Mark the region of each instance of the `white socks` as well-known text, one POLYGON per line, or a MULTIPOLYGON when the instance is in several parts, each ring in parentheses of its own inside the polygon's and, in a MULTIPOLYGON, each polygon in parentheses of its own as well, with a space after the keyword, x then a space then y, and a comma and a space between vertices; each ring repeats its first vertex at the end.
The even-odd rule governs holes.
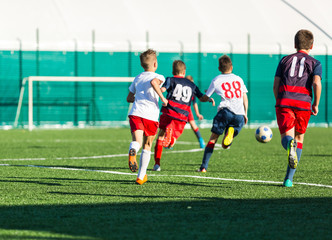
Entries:
POLYGON ((137 154, 140 148, 140 144, 136 141, 132 141, 130 144, 129 149, 128 151, 133 148, 134 150, 135 148, 136 154, 137 154))
POLYGON ((143 149, 141 154, 139 167, 138 176, 139 179, 143 180, 144 176, 146 175, 146 173, 149 163, 151 156, 151 151, 150 151, 143 149))

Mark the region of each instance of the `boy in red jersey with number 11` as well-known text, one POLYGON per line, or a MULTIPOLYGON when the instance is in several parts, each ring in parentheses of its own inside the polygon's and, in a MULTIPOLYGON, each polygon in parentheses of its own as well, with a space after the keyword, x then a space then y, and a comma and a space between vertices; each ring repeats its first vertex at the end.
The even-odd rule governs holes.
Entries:
POLYGON ((299 30, 295 36, 295 46, 297 52, 282 58, 277 68, 274 81, 273 90, 276 101, 276 111, 277 121, 281 137, 281 141, 283 148, 288 152, 288 165, 286 175, 283 184, 286 187, 293 187, 293 177, 301 157, 304 137, 310 117, 318 114, 318 109, 321 93, 321 85, 322 67, 319 61, 308 55, 313 46, 314 36, 309 30, 299 30), (314 100, 312 105, 312 88, 313 89, 314 100))

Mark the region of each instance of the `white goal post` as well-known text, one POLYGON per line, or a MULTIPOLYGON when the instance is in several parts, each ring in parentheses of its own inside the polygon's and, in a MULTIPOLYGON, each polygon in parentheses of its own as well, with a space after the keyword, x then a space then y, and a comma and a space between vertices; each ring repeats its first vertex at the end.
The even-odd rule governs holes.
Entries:
POLYGON ((33 82, 88 82, 92 83, 103 82, 126 82, 131 83, 134 79, 134 77, 83 77, 61 76, 56 77, 54 76, 30 76, 22 79, 22 85, 18 102, 18 105, 14 122, 14 127, 15 129, 18 125, 19 118, 21 113, 23 98, 25 90, 26 84, 28 81, 28 128, 30 131, 34 129, 33 118, 33 82))

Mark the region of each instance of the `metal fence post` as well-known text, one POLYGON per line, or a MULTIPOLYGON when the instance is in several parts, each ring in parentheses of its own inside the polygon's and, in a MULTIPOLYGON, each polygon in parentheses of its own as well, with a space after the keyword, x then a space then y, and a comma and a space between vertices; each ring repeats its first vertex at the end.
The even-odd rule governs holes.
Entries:
POLYGON ((128 76, 131 77, 132 75, 132 45, 130 40, 127 40, 128 44, 128 76))
MULTIPOLYGON (((202 81, 201 79, 202 75, 201 73, 202 71, 201 52, 201 32, 198 32, 198 63, 197 67, 198 71, 198 86, 201 90, 202 84, 201 85, 202 81)), ((201 110, 201 103, 202 102, 198 101, 198 105, 201 110)))
POLYGON ((184 61, 184 45, 182 41, 179 41, 180 47, 180 52, 179 53, 181 62, 182 61, 184 61))
POLYGON ((251 71, 251 52, 250 46, 251 48, 251 42, 250 35, 248 32, 247 39, 248 43, 247 64, 247 80, 248 98, 248 109, 247 113, 248 117, 248 125, 250 128, 251 116, 251 112, 250 108, 251 102, 250 98, 251 94, 251 87, 250 89, 251 83, 251 77, 250 79, 251 71))
MULTIPOLYGON (((94 78, 95 74, 95 30, 92 30, 92 45, 91 62, 91 74, 94 78)), ((92 124, 94 127, 95 123, 96 111, 95 94, 95 89, 96 87, 94 82, 92 82, 92 90, 91 88, 92 94, 92 124)))
MULTIPOLYGON (((23 76, 23 63, 22 46, 22 42, 20 38, 17 39, 19 43, 19 94, 20 94, 22 86, 23 76)), ((22 125, 22 118, 20 118, 17 120, 21 123, 18 125, 22 125)))
POLYGON ((282 54, 282 46, 278 41, 277 45, 278 43, 279 51, 279 62, 281 60, 282 54))
MULTIPOLYGON (((37 27, 36 32, 36 68, 36 76, 39 76, 40 74, 40 57, 39 40, 39 30, 37 27)), ((36 107, 37 107, 36 111, 36 116, 37 126, 41 125, 40 124, 40 83, 38 80, 36 83, 36 91, 37 89, 36 98, 36 103, 37 101, 36 107)))
POLYGON ((230 57, 233 63, 233 45, 230 41, 229 43, 230 49, 230 57))
POLYGON ((326 50, 325 59, 325 67, 326 65, 325 70, 326 68, 325 73, 326 84, 325 91, 325 95, 326 99, 325 104, 325 113, 326 117, 325 120, 327 124, 328 128, 329 126, 329 118, 328 114, 329 112, 328 89, 329 84, 328 83, 328 65, 329 67, 328 62, 328 57, 329 59, 328 51, 328 47, 326 43, 325 46, 326 50))
POLYGON ((149 49, 149 33, 150 32, 146 31, 146 49, 149 49))
MULTIPOLYGON (((75 82, 74 99, 75 102, 74 107, 74 126, 78 126, 78 91, 79 83, 77 82, 75 82)), ((74 52, 74 76, 78 76, 78 50, 77 41, 75 38, 74 40, 75 47, 74 52)))

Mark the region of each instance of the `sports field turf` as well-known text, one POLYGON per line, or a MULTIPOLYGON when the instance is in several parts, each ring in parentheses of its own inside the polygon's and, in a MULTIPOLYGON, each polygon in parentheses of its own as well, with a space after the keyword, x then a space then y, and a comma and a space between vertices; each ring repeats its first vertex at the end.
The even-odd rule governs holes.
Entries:
MULTIPOLYGON (((164 150, 161 164, 162 172, 148 171, 148 182, 141 186, 135 184, 136 175, 128 170, 127 155, 130 138, 130 130, 125 128, 115 129, 37 130, 32 132, 21 130, 0 131, 0 239, 332 239, 332 165, 331 128, 309 128, 306 135, 302 157, 294 179, 294 187, 290 188, 281 187, 287 163, 286 153, 281 146, 278 131, 273 128, 274 136, 271 142, 266 144, 259 143, 254 139, 254 129, 244 129, 236 139, 230 150, 215 149, 207 173, 194 172, 200 165, 203 153, 192 131, 186 129, 173 150, 164 150)), ((209 138, 210 133, 209 129, 201 129, 205 141, 209 138)), ((153 157, 148 168, 153 168, 153 157)))

